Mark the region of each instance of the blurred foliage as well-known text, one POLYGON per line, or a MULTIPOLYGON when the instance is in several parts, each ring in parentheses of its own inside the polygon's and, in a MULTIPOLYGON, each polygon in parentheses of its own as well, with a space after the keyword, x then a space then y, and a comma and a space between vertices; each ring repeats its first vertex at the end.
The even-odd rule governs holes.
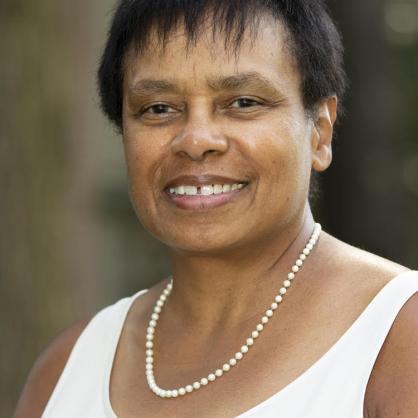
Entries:
MULTIPOLYGON (((3 0, 0 4, 0 46, 2 61, 0 68, 1 114, 0 133, 0 298, 2 345, 0 359, 0 416, 10 416, 30 367, 41 350, 58 330, 76 320, 144 287, 165 276, 169 271, 165 248, 146 233, 136 219, 128 198, 122 149, 119 138, 99 113, 95 85, 95 70, 103 44, 113 2, 109 0, 58 2, 54 0, 3 0)), ((418 262, 418 119, 416 115, 418 96, 418 7, 416 0, 333 1, 329 2, 345 38, 347 67, 352 86, 346 104, 347 112, 335 138, 333 166, 322 176, 322 197, 315 209, 316 216, 327 230, 343 240, 414 268, 418 262)))

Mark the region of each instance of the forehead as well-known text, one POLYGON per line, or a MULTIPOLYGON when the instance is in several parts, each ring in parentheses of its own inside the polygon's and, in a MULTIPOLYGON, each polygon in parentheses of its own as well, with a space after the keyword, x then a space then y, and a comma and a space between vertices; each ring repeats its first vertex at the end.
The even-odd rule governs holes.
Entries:
POLYGON ((209 80, 241 73, 257 73, 279 84, 292 84, 299 85, 299 74, 294 57, 290 51, 290 38, 283 24, 273 18, 265 17, 260 20, 256 31, 246 30, 238 46, 236 46, 226 40, 223 34, 213 32, 212 28, 206 27, 200 30, 196 39, 192 41, 186 35, 183 27, 177 27, 163 43, 155 31, 151 33, 146 48, 139 53, 132 46, 126 55, 124 69, 124 88, 130 88, 142 80, 158 79, 192 86, 209 80))

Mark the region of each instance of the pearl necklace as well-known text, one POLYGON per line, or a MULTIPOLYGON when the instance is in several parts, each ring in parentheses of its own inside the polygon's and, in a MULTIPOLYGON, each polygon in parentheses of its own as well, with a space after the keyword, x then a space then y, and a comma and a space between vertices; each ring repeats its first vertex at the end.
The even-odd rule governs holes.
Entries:
POLYGON ((318 239, 321 231, 321 225, 316 223, 312 234, 309 241, 296 261, 279 291, 275 297, 273 302, 262 317, 261 322, 257 324, 251 335, 246 342, 235 355, 218 369, 208 375, 193 383, 176 389, 166 390, 161 388, 156 384, 154 376, 154 362, 153 343, 157 322, 162 309, 172 290, 173 282, 172 278, 164 290, 155 304, 147 330, 146 341, 146 375, 149 388, 157 395, 162 398, 175 398, 190 393, 203 387, 214 381, 222 376, 238 363, 245 355, 253 345, 277 309, 287 291, 290 287, 295 276, 312 250, 318 239))

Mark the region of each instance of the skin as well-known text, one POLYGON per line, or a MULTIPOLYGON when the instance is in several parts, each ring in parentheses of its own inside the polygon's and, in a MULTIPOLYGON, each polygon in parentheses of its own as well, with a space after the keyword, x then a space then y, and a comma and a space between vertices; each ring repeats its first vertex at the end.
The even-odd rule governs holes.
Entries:
MULTIPOLYGON (((210 32, 204 31, 194 46, 185 54, 186 41, 180 29, 172 35, 166 49, 156 55, 157 46, 151 38, 150 48, 139 57, 132 53, 127 61, 124 83, 123 142, 129 177, 131 199, 139 219, 150 232, 170 248, 175 286, 158 322, 158 337, 154 352, 159 364, 157 382, 164 387, 173 387, 190 382, 216 368, 233 353, 231 349, 246 338, 309 238, 314 224, 307 198, 311 170, 323 171, 331 164, 333 126, 336 116, 337 99, 331 96, 320 101, 313 116, 308 115, 302 101, 299 72, 285 45, 286 34, 279 24, 266 17, 256 39, 246 36, 237 57, 224 51, 222 38, 210 40, 210 32), (225 205, 210 209, 190 210, 176 207, 164 192, 165 185, 178 176, 212 174, 244 180, 249 184, 225 205)), ((149 315, 167 280, 159 283, 133 304, 125 323, 114 362, 110 390, 112 407, 119 417, 194 417, 197 411, 205 411, 205 417, 232 417, 244 412, 285 387, 322 356, 349 327, 383 286, 407 268, 345 244, 323 231, 316 246, 300 271, 278 314, 273 317, 266 332, 237 368, 226 377, 198 392, 167 402, 150 393, 143 374, 145 332, 149 315)), ((394 417, 411 418, 418 415, 417 387, 418 365, 416 361, 418 298, 413 296, 399 313, 372 373, 364 404, 364 417, 394 417)), ((38 417, 43 409, 71 348, 83 327, 79 324, 56 339, 35 366, 22 395, 15 417, 38 417)))

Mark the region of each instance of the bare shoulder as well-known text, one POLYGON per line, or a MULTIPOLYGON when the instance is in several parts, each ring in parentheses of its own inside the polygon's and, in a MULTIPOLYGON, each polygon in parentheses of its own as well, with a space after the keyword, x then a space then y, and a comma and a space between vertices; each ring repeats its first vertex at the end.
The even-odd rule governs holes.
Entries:
MULTIPOLYGON (((396 416, 402 418, 418 417, 418 293, 414 293, 399 312, 381 349, 372 371, 367 387, 364 404, 364 416, 370 418, 387 418, 396 416)), ((388 283, 400 274, 411 271, 409 268, 343 242, 327 234, 326 239, 328 250, 332 249, 341 267, 342 275, 351 284, 357 286, 361 289, 358 295, 365 294, 365 301, 369 301, 388 283)))
POLYGON ((342 282, 349 283, 350 286, 359 286, 362 293, 366 292, 368 295, 365 297, 373 296, 385 285, 399 275, 410 270, 409 268, 390 260, 362 249, 355 247, 336 238, 324 232, 323 234, 324 242, 322 250, 323 253, 321 258, 328 257, 332 257, 330 268, 337 273, 342 282))
POLYGON ((379 354, 369 381, 369 398, 375 412, 373 417, 384 418, 394 417, 407 418, 418 416, 418 293, 415 293, 404 305, 398 314, 379 354))
POLYGON ((73 347, 78 338, 90 320, 89 318, 75 323, 58 334, 44 351, 40 355, 33 366, 29 374, 18 403, 15 413, 14 418, 39 418, 42 414, 67 361, 73 347))

